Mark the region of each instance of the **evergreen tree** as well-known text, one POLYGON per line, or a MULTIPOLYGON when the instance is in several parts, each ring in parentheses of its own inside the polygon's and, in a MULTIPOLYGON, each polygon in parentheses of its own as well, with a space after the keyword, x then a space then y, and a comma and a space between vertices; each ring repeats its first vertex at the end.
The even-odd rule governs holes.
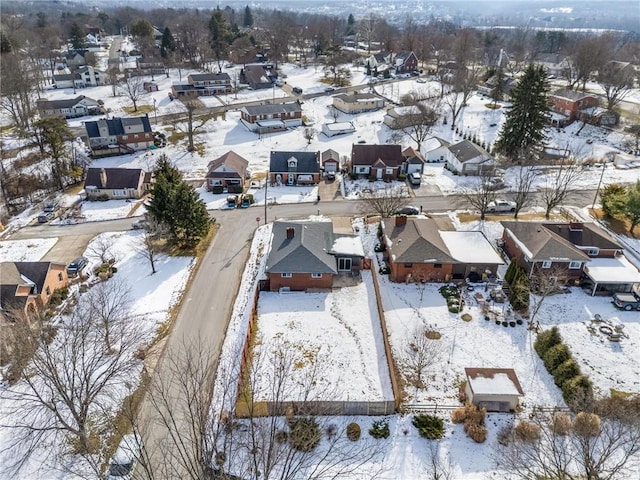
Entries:
POLYGON ((530 154, 543 149, 547 138, 544 132, 548 122, 549 116, 548 98, 549 86, 544 67, 530 64, 517 84, 511 91, 512 105, 506 113, 506 120, 495 145, 495 151, 512 160, 518 159, 523 154, 530 154))
POLYGON ((2 31, 0 31, 0 53, 10 53, 12 50, 12 44, 10 38, 2 31))
POLYGON ((356 22, 354 17, 353 14, 349 14, 347 22, 347 29, 346 34, 349 35, 354 35, 355 33, 355 24, 356 22))
POLYGON ((206 210, 206 206, 199 196, 195 189, 183 180, 176 189, 172 208, 173 214, 173 220, 170 230, 177 243, 184 247, 191 248, 198 244, 201 239, 207 235, 210 227, 210 218, 206 210))
POLYGON ((70 29, 70 37, 69 39, 71 44, 74 49, 83 49, 86 45, 86 38, 85 34, 83 30, 77 22, 73 22, 70 29))
POLYGON ((252 27, 254 22, 253 15, 249 6, 247 4, 244 11, 243 26, 249 28, 247 27, 252 27))
POLYGON ((491 98, 494 100, 494 107, 497 106, 497 101, 502 101, 504 96, 505 90, 505 78, 504 73, 502 68, 498 68, 495 74, 495 81, 494 86, 490 93, 491 98))
POLYGON ((218 65, 219 71, 222 72, 222 63, 229 53, 229 47, 232 40, 232 34, 228 23, 222 12, 218 7, 212 14, 208 25, 210 36, 212 49, 218 65))
POLYGON ((165 58, 168 56, 169 52, 174 52, 176 47, 175 40, 169 28, 170 27, 165 27, 161 41, 160 52, 162 57, 165 58))

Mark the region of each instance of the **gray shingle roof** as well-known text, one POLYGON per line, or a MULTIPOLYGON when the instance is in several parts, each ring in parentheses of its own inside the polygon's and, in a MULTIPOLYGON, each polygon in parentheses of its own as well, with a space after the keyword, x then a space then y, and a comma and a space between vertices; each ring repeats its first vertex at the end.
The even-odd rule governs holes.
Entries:
POLYGON ((293 156, 297 161, 297 166, 295 173, 320 173, 319 152, 274 151, 272 151, 270 155, 270 172, 289 172, 288 162, 293 156))
POLYGON ((226 73, 195 73, 189 75, 190 79, 195 82, 200 81, 231 81, 230 76, 226 73))
POLYGON ((142 169, 114 168, 89 168, 86 175, 85 186, 93 186, 102 189, 118 189, 131 188, 136 189, 140 186, 142 175, 142 169), (101 176, 101 171, 105 170, 107 182, 106 185, 102 185, 101 176))
POLYGON ((450 256, 447 248, 439 233, 439 226, 432 218, 408 218, 405 225, 396 226, 393 218, 384 221, 384 233, 391 242, 390 252, 394 257, 395 262, 404 263, 458 263, 454 258, 450 256))
POLYGON ((289 113, 293 112, 297 112, 301 111, 301 106, 297 101, 292 103, 288 103, 280 104, 272 105, 274 104, 263 105, 247 106, 242 108, 250 115, 257 115, 289 113))
POLYGON ((266 271, 270 273, 337 273, 335 257, 328 253, 331 248, 333 240, 333 227, 332 222, 316 222, 300 221, 296 222, 276 221, 273 225, 271 247, 267 260, 266 271), (293 228, 293 238, 287 238, 287 232, 289 228, 293 228))
POLYGON ((73 98, 56 100, 52 100, 38 99, 37 104, 38 108, 45 109, 56 109, 71 108, 78 104, 81 101, 85 99, 92 102, 96 105, 98 105, 97 101, 83 95, 73 98))
POLYGON ((542 223, 536 222, 510 221, 502 221, 501 224, 527 248, 532 255, 532 260, 567 259, 571 261, 585 261, 589 259, 587 255, 573 245, 569 241, 548 229, 542 223))
POLYGON ((573 101, 577 101, 585 98, 594 97, 594 95, 585 92, 581 92, 569 89, 563 88, 564 89, 559 89, 553 92, 550 96, 565 98, 573 101))
POLYGON ((382 160, 387 167, 398 167, 403 164, 404 159, 400 145, 380 145, 358 144, 353 144, 351 157, 352 165, 365 165, 372 166, 377 160, 382 160))
POLYGON ((451 152, 459 161, 463 163, 477 157, 481 155, 488 155, 482 148, 467 140, 462 141, 448 147, 451 152))
POLYGON ((244 178, 248 165, 248 161, 233 151, 229 151, 220 157, 211 161, 208 165, 208 172, 205 178, 226 178, 235 176, 237 177, 244 178), (234 172, 215 172, 215 170, 223 164, 230 169, 234 172))

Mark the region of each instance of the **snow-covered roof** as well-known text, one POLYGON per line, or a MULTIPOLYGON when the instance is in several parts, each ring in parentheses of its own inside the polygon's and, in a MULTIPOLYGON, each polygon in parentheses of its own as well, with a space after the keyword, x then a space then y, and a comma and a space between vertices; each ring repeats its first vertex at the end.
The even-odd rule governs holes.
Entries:
POLYGON ((500 264, 504 263, 482 232, 478 231, 440 231, 439 233, 453 258, 463 263, 479 264, 481 263, 500 264))
POLYGON ((524 394, 518 380, 514 370, 510 369, 478 368, 465 368, 468 382, 474 395, 514 395, 519 396, 524 394))
POLYGON ((592 258, 590 262, 585 265, 584 270, 587 275, 596 283, 640 283, 640 273, 637 268, 630 263, 624 256, 613 258, 592 258))
POLYGON ((438 137, 431 137, 422 143, 421 152, 429 152, 437 149, 443 147, 449 147, 450 143, 438 137))
POLYGON ((335 236, 330 253, 337 255, 344 255, 365 257, 362 241, 359 236, 346 235, 344 236, 335 236))
POLYGON ((334 123, 329 123, 324 125, 324 129, 325 128, 330 131, 344 131, 346 130, 351 131, 355 131, 355 129, 352 123, 350 122, 336 122, 334 123))

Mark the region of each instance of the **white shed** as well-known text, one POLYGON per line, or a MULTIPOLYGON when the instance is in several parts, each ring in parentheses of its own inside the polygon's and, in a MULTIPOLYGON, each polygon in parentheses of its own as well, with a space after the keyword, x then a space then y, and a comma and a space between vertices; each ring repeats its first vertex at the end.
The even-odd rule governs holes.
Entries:
POLYGON ((354 126, 351 122, 337 122, 333 123, 322 124, 322 131, 327 137, 331 137, 336 135, 347 134, 355 132, 356 130, 354 126))
POLYGON ((467 380, 465 391, 468 401, 480 407, 484 407, 487 411, 498 412, 507 412, 514 411, 517 407, 519 403, 519 397, 523 396, 524 394, 514 370, 505 368, 465 368, 465 372, 467 380))
POLYGON ((427 162, 445 162, 450 143, 443 139, 438 137, 430 137, 421 144, 420 152, 427 162))

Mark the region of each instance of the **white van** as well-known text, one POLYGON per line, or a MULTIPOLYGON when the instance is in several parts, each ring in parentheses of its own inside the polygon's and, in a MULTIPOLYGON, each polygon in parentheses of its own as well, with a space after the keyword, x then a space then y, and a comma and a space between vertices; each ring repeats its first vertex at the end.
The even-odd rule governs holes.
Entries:
POLYGON ((140 445, 140 439, 133 434, 124 435, 110 463, 108 471, 108 480, 131 480, 133 471, 141 450, 140 445))
POLYGON ((409 181, 411 185, 418 186, 421 184, 421 180, 422 176, 421 176, 420 172, 414 172, 409 175, 409 181))

